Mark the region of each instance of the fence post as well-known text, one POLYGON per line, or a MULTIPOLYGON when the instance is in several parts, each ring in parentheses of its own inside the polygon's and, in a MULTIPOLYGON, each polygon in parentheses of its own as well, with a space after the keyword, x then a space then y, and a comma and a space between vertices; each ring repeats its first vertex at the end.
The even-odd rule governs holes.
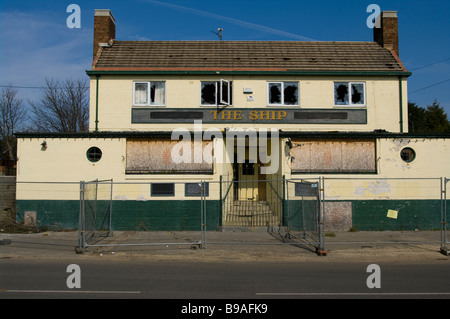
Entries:
POLYGON ((110 199, 109 208, 109 225, 108 230, 110 234, 112 231, 112 214, 113 196, 113 179, 111 179, 110 199))
POLYGON ((316 251, 319 256, 325 256, 328 254, 325 250, 325 246, 324 219, 324 212, 325 214, 324 205, 324 193, 325 187, 324 183, 325 183, 324 177, 319 177, 319 196, 318 201, 319 199, 318 206, 319 206, 318 213, 318 221, 319 243, 318 247, 316 251))
POLYGON ((218 226, 224 226, 222 225, 223 215, 223 205, 224 201, 222 197, 222 187, 223 179, 222 175, 220 175, 219 184, 219 194, 220 198, 219 203, 219 215, 218 226))
POLYGON ((285 178, 285 175, 283 175, 282 178, 282 191, 281 210, 281 219, 280 224, 288 227, 285 229, 289 230, 289 195, 287 195, 287 200, 286 197, 286 186, 287 182, 285 178), (288 214, 286 217, 286 200, 288 205, 287 214, 288 214), (285 220, 287 225, 283 224, 285 223, 285 220))
POLYGON ((78 245, 75 249, 76 253, 84 253, 85 248, 84 241, 84 223, 83 216, 84 206, 83 208, 84 202, 84 182, 80 180, 80 202, 79 213, 78 234, 78 245))
POLYGON ((206 183, 205 181, 201 181, 201 248, 206 249, 206 199, 206 183))
POLYGON ((447 183, 450 179, 444 178, 441 177, 441 245, 440 252, 446 256, 450 256, 450 248, 446 246, 448 242, 447 233, 447 183))

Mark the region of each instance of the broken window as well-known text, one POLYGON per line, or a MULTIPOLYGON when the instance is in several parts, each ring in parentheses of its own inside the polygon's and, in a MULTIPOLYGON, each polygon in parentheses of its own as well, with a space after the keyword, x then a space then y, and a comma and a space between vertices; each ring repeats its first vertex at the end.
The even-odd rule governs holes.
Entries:
POLYGON ((217 87, 217 82, 202 82, 201 87, 201 104, 204 105, 216 105, 217 103, 216 97, 217 87))
POLYGON ((142 106, 154 105, 155 106, 161 106, 165 105, 165 82, 161 81, 153 81, 151 82, 134 82, 133 97, 133 105, 142 106))
POLYGON ((165 103, 165 83, 163 82, 151 82, 150 85, 150 104, 153 105, 164 105, 165 103))
POLYGON ((284 105, 298 105, 298 83, 292 82, 288 82, 284 83, 284 105))
POLYGON ((347 82, 334 82, 335 99, 334 97, 336 107, 337 106, 343 106, 341 105, 350 106, 363 106, 366 104, 365 99, 365 83, 347 82))
POLYGON ((205 106, 228 105, 232 105, 232 81, 221 80, 219 81, 205 81, 201 82, 201 105, 205 106))
POLYGON ((279 105, 294 106, 298 105, 298 82, 268 82, 268 105, 279 105))
POLYGON ((280 104, 281 106, 281 89, 282 83, 269 83, 269 104, 280 104))

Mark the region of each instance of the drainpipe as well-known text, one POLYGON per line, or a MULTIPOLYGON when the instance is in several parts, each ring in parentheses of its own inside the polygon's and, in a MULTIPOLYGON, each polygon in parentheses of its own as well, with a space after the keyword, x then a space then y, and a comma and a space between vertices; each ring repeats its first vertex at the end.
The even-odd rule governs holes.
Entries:
POLYGON ((401 76, 399 76, 399 97, 400 121, 400 131, 401 133, 405 132, 403 130, 403 94, 402 81, 403 77, 401 76))
POLYGON ((98 97, 99 79, 100 75, 96 75, 96 96, 95 109, 95 132, 98 132, 98 97))

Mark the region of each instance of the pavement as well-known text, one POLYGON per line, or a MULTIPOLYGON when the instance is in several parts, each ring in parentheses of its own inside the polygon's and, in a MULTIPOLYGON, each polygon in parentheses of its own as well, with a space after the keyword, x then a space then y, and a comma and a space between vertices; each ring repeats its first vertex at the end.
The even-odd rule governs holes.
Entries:
POLYGON ((234 262, 251 261, 296 262, 313 261, 334 262, 344 261, 348 262, 379 261, 429 262, 435 260, 446 260, 450 262, 450 257, 441 250, 441 231, 394 231, 372 232, 338 232, 325 237, 325 250, 318 252, 313 244, 307 242, 300 236, 287 236, 282 231, 250 230, 244 231, 238 230, 201 233, 199 232, 114 232, 109 236, 89 245, 82 253, 77 252, 78 236, 76 231, 32 233, 0 233, 0 259, 11 258, 62 259, 70 260, 85 259, 129 259, 176 260, 210 262, 230 261, 234 262))

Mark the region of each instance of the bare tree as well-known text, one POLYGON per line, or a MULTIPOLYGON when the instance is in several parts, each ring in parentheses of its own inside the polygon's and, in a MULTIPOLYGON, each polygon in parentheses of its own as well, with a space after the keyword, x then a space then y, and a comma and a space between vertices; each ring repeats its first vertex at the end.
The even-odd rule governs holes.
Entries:
POLYGON ((34 116, 32 121, 37 131, 64 132, 80 132, 88 130, 89 110, 88 83, 83 80, 74 80, 58 81, 50 79, 46 79, 46 86, 42 90, 42 96, 39 103, 30 103, 33 109, 34 116))
POLYGON ((17 129, 19 129, 26 117, 26 110, 22 99, 17 96, 17 91, 10 87, 4 87, 0 94, 0 127, 2 156, 6 153, 10 160, 16 160, 16 139, 14 135, 17 129))

